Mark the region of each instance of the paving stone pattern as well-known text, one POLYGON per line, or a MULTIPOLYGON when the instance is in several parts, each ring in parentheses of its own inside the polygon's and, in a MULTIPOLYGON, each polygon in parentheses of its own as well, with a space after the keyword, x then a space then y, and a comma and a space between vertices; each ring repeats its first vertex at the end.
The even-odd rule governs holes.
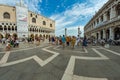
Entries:
MULTIPOLYGON (((53 46, 48 49, 49 50, 54 51, 60 54, 51 61, 45 65, 43 67, 39 65, 36 61, 31 59, 31 60, 20 63, 13 65, 12 65, 5 67, 0 67, 0 80, 61 80, 68 65, 69 61, 71 57, 71 56, 88 57, 101 57, 93 51, 92 48, 99 48, 101 47, 92 46, 88 46, 87 51, 88 49, 88 53, 84 53, 74 52, 77 51, 83 52, 82 48, 80 47, 78 47, 72 50, 68 47, 63 50, 61 47, 58 47, 59 50, 53 49, 58 46, 52 45, 47 44, 47 46, 53 46)), ((106 78, 109 80, 120 80, 120 56, 114 54, 105 50, 101 49, 95 49, 97 50, 101 53, 109 58, 110 59, 102 60, 91 60, 79 59, 75 59, 75 64, 73 72, 73 75, 88 77, 97 78, 106 78)), ((42 48, 38 47, 40 48, 36 48, 28 50, 13 52, 12 51, 8 59, 8 62, 15 61, 21 59, 22 59, 36 55, 43 60, 45 60, 54 55, 50 53, 42 50, 43 46, 42 48)), ((120 53, 120 51, 119 46, 115 47, 111 47, 110 50, 115 51, 119 53, 120 53)), ((0 59, 2 58, 4 54, 0 54, 0 59)), ((44 47, 46 47, 45 45, 44 47)))

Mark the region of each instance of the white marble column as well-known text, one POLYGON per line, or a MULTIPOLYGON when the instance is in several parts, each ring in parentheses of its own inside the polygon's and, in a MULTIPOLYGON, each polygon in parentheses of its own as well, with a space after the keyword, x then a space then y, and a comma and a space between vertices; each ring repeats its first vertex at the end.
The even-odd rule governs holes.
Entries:
POLYGON ((109 39, 113 39, 111 40, 115 39, 113 37, 113 30, 110 26, 109 30, 110 32, 109 39))
POLYGON ((106 39, 106 36, 105 29, 103 29, 103 39, 106 39))
POLYGON ((100 40, 100 37, 101 35, 99 30, 98 35, 98 40, 100 40))
POLYGON ((10 28, 10 32, 13 33, 12 29, 12 25, 10 28))
POLYGON ((8 26, 6 26, 7 30, 6 29, 7 33, 9 33, 8 28, 8 26))
POLYGON ((99 25, 101 22, 101 17, 99 17, 99 25))
POLYGON ((113 10, 113 18, 116 17, 116 7, 114 5, 113 10))
POLYGON ((114 7, 111 7, 110 14, 110 20, 114 18, 115 16, 115 14, 114 7))
POLYGON ((15 25, 14 28, 14 34, 16 32, 15 29, 15 25))
POLYGON ((4 26, 2 26, 3 30, 3 34, 4 32, 4 26))
POLYGON ((95 21, 95 27, 97 27, 97 21, 95 21))

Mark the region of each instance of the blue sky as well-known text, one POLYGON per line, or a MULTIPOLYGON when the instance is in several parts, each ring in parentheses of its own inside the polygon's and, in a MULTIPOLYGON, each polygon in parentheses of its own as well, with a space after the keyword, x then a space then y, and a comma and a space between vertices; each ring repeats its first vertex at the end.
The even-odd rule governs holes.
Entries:
MULTIPOLYGON (((64 33, 64 29, 67 28, 67 34, 70 35, 77 35, 78 32, 77 31, 78 27, 80 27, 82 34, 83 37, 84 30, 83 29, 84 27, 87 23, 92 17, 95 13, 96 12, 109 0, 23 0, 26 5, 28 6, 29 10, 33 11, 47 17, 52 19, 55 20, 56 24, 56 31, 55 33, 57 36, 65 34, 64 33)), ((5 4, 14 6, 16 2, 18 2, 21 0, 0 0, 0 4, 5 4)))

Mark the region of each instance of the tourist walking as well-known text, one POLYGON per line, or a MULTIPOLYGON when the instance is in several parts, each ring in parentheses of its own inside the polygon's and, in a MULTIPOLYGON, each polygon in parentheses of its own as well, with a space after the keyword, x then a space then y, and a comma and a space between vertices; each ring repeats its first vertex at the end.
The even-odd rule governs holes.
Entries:
POLYGON ((62 39, 61 37, 63 49, 65 48, 65 44, 66 40, 65 36, 63 35, 62 39))
POLYGON ((52 43, 54 46, 55 42, 55 37, 52 37, 52 43))
POLYGON ((62 45, 62 40, 61 39, 62 37, 60 35, 59 40, 59 45, 62 45))
POLYGON ((82 42, 82 45, 83 51, 86 46, 87 48, 87 40, 85 36, 82 42))
POLYGON ((75 36, 72 36, 71 42, 71 46, 73 50, 74 49, 76 40, 75 36))
POLYGON ((78 34, 76 41, 76 45, 79 46, 80 44, 80 36, 78 34))
POLYGON ((68 35, 66 38, 66 43, 68 47, 70 42, 70 37, 68 35))

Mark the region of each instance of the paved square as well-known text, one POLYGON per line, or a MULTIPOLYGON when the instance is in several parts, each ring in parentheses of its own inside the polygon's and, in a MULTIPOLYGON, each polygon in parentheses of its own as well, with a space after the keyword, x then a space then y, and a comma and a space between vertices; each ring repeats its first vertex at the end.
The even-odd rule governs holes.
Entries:
POLYGON ((63 50, 60 46, 50 45, 49 44, 41 47, 36 47, 29 49, 23 49, 0 54, 0 80, 119 80, 120 78, 120 56, 119 49, 118 51, 119 46, 115 47, 111 47, 110 50, 99 46, 89 46, 84 50, 83 51, 81 47, 77 47, 74 49, 72 51, 70 47, 68 47, 63 50))

